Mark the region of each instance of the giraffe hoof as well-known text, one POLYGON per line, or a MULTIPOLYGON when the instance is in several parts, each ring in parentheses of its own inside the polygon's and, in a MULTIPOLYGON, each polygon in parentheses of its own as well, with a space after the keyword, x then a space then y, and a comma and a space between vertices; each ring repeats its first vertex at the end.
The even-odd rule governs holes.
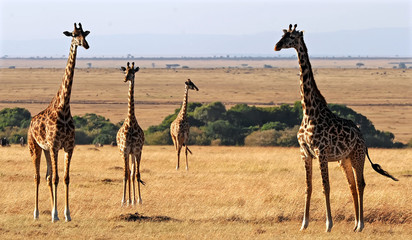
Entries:
POLYGON ((141 205, 142 203, 142 199, 138 199, 138 204, 141 205))
POLYGON ((52 223, 59 221, 61 220, 56 216, 52 218, 52 223))
POLYGON ((34 220, 38 220, 39 218, 39 212, 36 208, 34 211, 34 220))
POLYGON ((65 222, 70 222, 71 221, 71 217, 70 216, 66 216, 65 218, 65 222))

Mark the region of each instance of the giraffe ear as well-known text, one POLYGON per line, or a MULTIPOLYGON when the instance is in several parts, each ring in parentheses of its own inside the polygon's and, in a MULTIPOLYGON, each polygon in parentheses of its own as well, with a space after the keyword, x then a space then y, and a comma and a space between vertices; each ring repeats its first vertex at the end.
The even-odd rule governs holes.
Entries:
POLYGON ((303 36, 304 35, 304 31, 300 31, 300 36, 303 36))
POLYGON ((123 71, 126 71, 126 68, 122 66, 120 69, 123 71))
POLYGON ((135 72, 137 72, 141 69, 139 67, 136 67, 135 72))
POLYGON ((89 31, 85 31, 83 34, 84 38, 85 37, 91 32, 89 31))
POLYGON ((72 37, 72 33, 70 32, 66 31, 64 32, 63 33, 63 34, 69 37, 72 37))
POLYGON ((283 29, 283 32, 285 33, 289 32, 285 29, 283 29))

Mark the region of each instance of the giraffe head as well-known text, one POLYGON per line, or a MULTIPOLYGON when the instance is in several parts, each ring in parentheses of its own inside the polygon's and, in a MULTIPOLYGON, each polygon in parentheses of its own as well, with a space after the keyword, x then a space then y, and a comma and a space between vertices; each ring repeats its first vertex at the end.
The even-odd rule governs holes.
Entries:
POLYGON ((185 83, 188 88, 189 89, 198 91, 199 90, 193 82, 189 79, 185 82, 185 83))
POLYGON ((74 23, 74 30, 71 32, 67 31, 63 32, 66 36, 74 38, 73 39, 74 44, 78 46, 82 46, 86 49, 90 48, 86 40, 86 36, 91 32, 89 31, 83 31, 81 23, 79 23, 79 27, 76 26, 76 23, 74 23))
POLYGON ((292 28, 292 24, 290 24, 288 30, 285 29, 283 30, 284 34, 282 37, 275 46, 274 50, 277 51, 279 51, 284 48, 293 48, 297 49, 299 45, 300 41, 303 37, 303 32, 301 31, 296 30, 297 24, 295 24, 293 30, 292 28))
POLYGON ((135 73, 137 73, 138 72, 140 68, 138 67, 134 68, 134 62, 132 62, 132 67, 130 67, 130 63, 128 61, 127 63, 127 68, 123 67, 121 67, 121 71, 122 69, 125 73, 125 78, 124 82, 130 81, 134 81, 135 77, 135 73))

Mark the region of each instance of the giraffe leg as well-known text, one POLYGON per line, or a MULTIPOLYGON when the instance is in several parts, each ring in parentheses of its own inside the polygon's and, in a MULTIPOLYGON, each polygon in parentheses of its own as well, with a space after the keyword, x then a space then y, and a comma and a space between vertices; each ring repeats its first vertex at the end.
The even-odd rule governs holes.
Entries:
POLYGON ((131 205, 135 205, 136 201, 135 192, 135 188, 136 172, 136 156, 134 155, 132 155, 131 164, 131 169, 130 180, 132 184, 132 189, 133 195, 131 203, 131 205))
POLYGON ((178 147, 177 145, 177 151, 176 149, 177 153, 177 161, 176 170, 178 170, 180 166, 180 154, 182 146, 180 143, 177 143, 178 147))
POLYGON ((187 157, 188 153, 188 148, 186 143, 185 145, 185 155, 186 167, 186 171, 188 171, 189 170, 188 165, 188 155, 187 157))
POLYGON ((35 183, 35 199, 34 218, 36 220, 39 218, 38 201, 39 188, 40 180, 40 169, 41 149, 40 147, 33 139, 29 133, 28 142, 29 148, 32 160, 34 165, 35 171, 34 179, 35 183))
POLYGON ((359 211, 358 200, 358 196, 356 184, 354 175, 351 164, 350 159, 347 158, 339 162, 339 164, 347 179, 351 192, 354 205, 355 213, 355 225, 354 230, 355 232, 358 224, 359 211))
POLYGON ((331 214, 330 199, 330 189, 328 171, 328 162, 326 158, 322 156, 319 157, 321 174, 322 177, 323 191, 325 197, 326 209, 326 232, 330 232, 333 226, 333 222, 331 214))
POLYGON ((141 191, 140 185, 141 183, 144 184, 144 183, 141 179, 140 173, 140 169, 141 153, 141 149, 140 152, 136 157, 136 172, 137 178, 138 194, 138 204, 142 204, 141 191))
POLYGON ((356 184, 358 196, 358 202, 359 209, 358 214, 358 221, 357 226, 355 230, 356 232, 360 232, 363 230, 364 226, 363 205, 363 199, 364 189, 366 185, 364 179, 364 175, 363 175, 365 156, 364 150, 363 146, 359 146, 357 150, 358 151, 355 151, 352 158, 351 157, 353 171, 355 175, 356 184))
POLYGON ((51 198, 51 205, 53 206, 54 197, 53 196, 52 172, 52 166, 50 152, 51 151, 45 150, 43 151, 45 155, 46 161, 47 166, 46 179, 50 193, 51 198))
POLYGON ((65 210, 64 208, 65 221, 67 222, 71 221, 71 219, 69 207, 69 192, 70 174, 70 164, 73 152, 73 149, 68 150, 70 151, 65 152, 65 165, 64 172, 65 190, 65 210))
MULTIPOLYGON (((123 192, 122 205, 123 207, 126 203, 127 204, 126 198, 126 194, 127 188, 126 187, 129 182, 129 187, 130 185, 129 177, 130 175, 129 164, 129 154, 125 153, 123 153, 123 158, 125 166, 124 167, 124 175, 123 188, 123 192)), ((130 191, 129 191, 129 197, 130 195, 130 191)), ((130 186, 129 188, 129 189, 130 190, 130 186)), ((130 201, 130 198, 129 199, 130 201)))
POLYGON ((310 203, 312 191, 312 159, 309 155, 305 155, 304 152, 301 152, 301 158, 304 162, 305 166, 306 178, 306 182, 305 201, 305 207, 303 219, 301 228, 300 231, 304 230, 308 227, 309 221, 309 215, 310 203))
POLYGON ((52 218, 52 222, 60 221, 59 220, 57 208, 57 190, 59 181, 58 170, 58 150, 53 149, 53 150, 50 151, 51 155, 52 163, 52 173, 53 193, 53 199, 52 218))

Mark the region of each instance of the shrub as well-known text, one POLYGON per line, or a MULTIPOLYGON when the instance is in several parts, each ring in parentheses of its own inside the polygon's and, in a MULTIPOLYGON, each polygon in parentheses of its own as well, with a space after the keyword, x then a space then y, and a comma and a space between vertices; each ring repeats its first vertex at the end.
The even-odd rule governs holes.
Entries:
POLYGON ((149 134, 146 134, 145 139, 145 144, 150 145, 172 145, 173 143, 173 142, 170 135, 169 129, 164 129, 166 130, 154 132, 149 134))
POLYGON ((31 115, 29 111, 27 109, 21 108, 5 108, 0 111, 0 130, 2 130, 6 127, 14 127, 14 126, 22 128, 28 128, 30 124, 31 119, 31 115))

